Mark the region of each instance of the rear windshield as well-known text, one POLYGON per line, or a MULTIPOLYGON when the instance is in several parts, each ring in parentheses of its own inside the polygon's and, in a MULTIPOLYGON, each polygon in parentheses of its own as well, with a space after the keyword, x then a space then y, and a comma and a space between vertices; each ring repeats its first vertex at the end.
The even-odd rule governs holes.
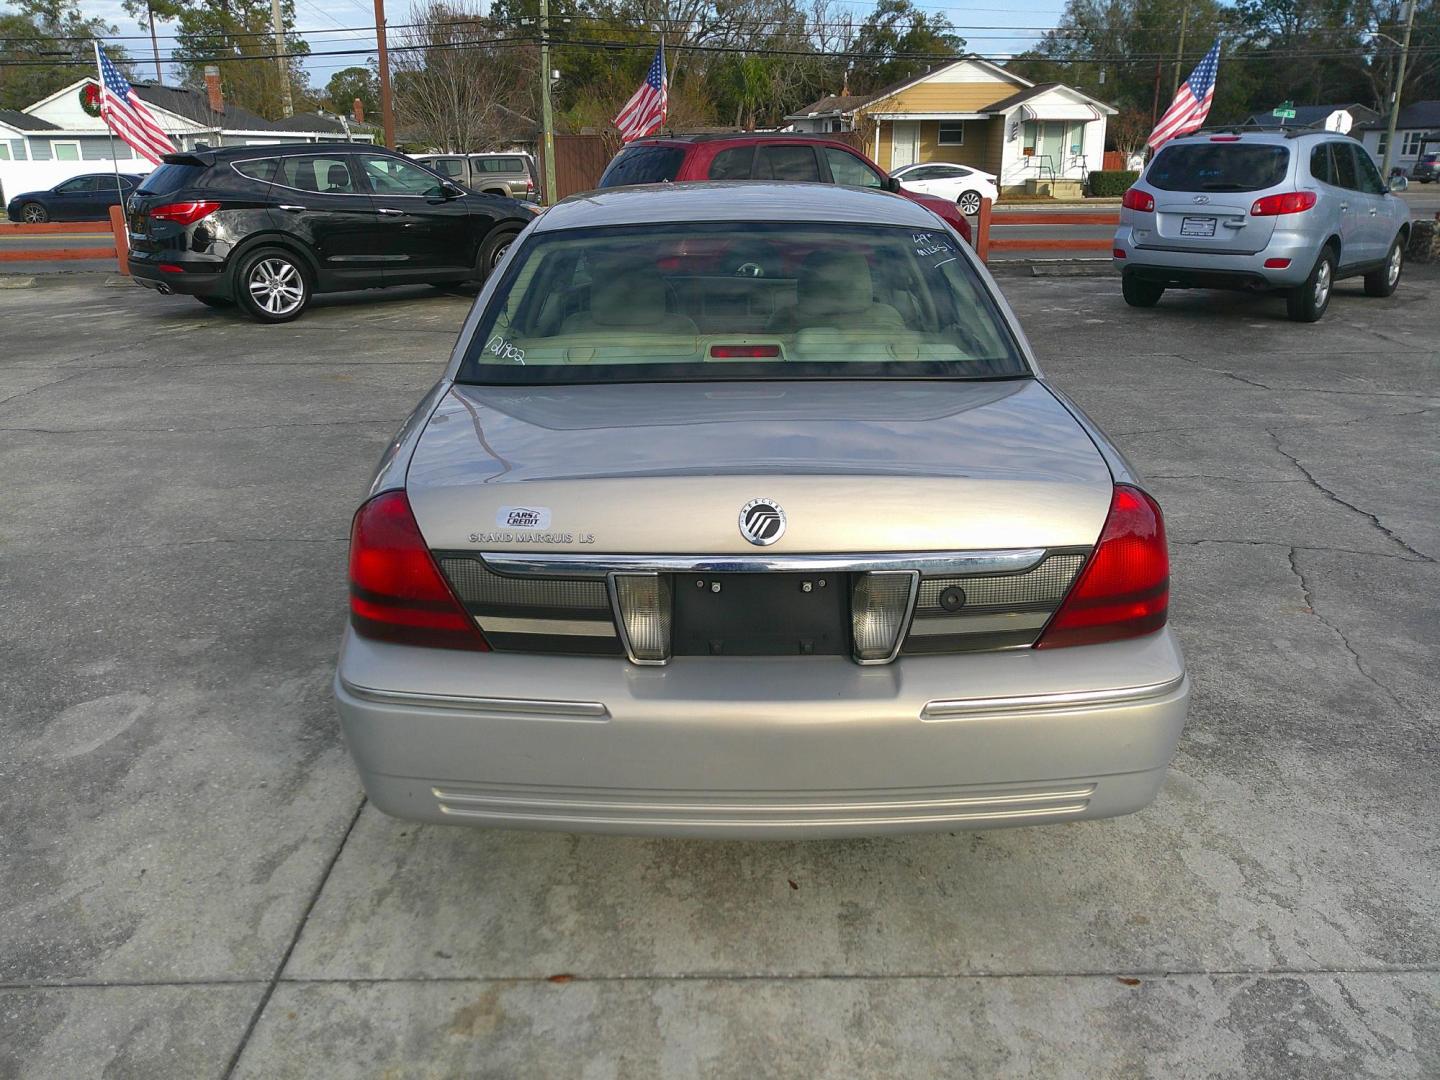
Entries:
POLYGON ((143 193, 166 194, 195 184, 206 171, 205 167, 197 165, 163 163, 145 177, 138 190, 143 193))
POLYGON ((535 234, 517 254, 469 341, 459 376, 461 382, 527 384, 638 381, 827 378, 1002 378, 1029 375, 1029 369, 990 293, 950 232, 865 225, 718 223, 629 226, 535 234))
POLYGON ((1225 143, 1173 145, 1162 150, 1151 165, 1145 177, 1146 183, 1155 188, 1172 191, 1246 192, 1277 186, 1287 175, 1290 152, 1286 146, 1225 143))
POLYGON ((600 178, 597 187, 602 188, 674 181, 685 155, 680 148, 661 146, 638 146, 623 150, 613 159, 600 178))

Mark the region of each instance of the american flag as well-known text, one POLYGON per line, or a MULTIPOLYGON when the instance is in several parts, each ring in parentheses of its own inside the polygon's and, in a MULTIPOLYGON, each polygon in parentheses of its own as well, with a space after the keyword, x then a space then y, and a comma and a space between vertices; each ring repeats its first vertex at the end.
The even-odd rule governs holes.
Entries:
POLYGON ((644 81, 636 92, 613 120, 622 135, 622 142, 627 143, 652 133, 662 126, 667 114, 668 100, 663 41, 654 58, 644 81))
POLYGON ((1159 121, 1146 142, 1152 149, 1157 148, 1170 139, 1195 131, 1203 124, 1213 101, 1220 50, 1219 39, 1178 90, 1173 102, 1159 121))
POLYGON ((119 70, 109 61, 97 43, 96 51, 101 87, 101 115, 109 128, 140 155, 155 164, 161 164, 161 155, 175 152, 174 145, 119 70))

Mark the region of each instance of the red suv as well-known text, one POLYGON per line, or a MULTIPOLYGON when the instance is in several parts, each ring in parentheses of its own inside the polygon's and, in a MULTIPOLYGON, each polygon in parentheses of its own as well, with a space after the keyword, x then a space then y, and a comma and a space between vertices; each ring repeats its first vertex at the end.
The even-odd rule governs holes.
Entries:
POLYGON ((753 180, 815 182, 881 189, 896 193, 933 211, 970 243, 972 234, 968 222, 951 201, 906 190, 846 141, 794 133, 758 134, 735 134, 662 136, 637 140, 621 150, 609 164, 596 185, 600 188, 671 182, 753 180))

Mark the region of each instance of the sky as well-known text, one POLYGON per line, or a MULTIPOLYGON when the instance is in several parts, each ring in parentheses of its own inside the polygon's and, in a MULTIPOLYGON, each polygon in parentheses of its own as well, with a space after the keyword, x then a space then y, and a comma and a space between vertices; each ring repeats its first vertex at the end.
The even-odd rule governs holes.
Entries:
MULTIPOLYGON (((926 11, 944 13, 967 40, 969 51, 988 56, 1004 56, 1025 50, 1057 21, 1065 3, 1061 0, 1015 0, 1002 7, 1000 0, 984 0, 988 7, 920 0, 916 5, 926 11)), ((320 91, 335 71, 364 64, 373 53, 375 39, 373 30, 348 29, 374 25, 373 0, 295 0, 297 29, 311 42, 312 52, 345 49, 367 49, 367 55, 313 57, 305 63, 313 89, 320 91)), ((82 9, 117 26, 119 36, 147 35, 149 29, 127 16, 120 0, 83 0, 82 9)), ((385 11, 388 24, 408 21, 409 0, 391 0, 385 11)), ((873 0, 833 0, 861 20, 874 8, 873 0)), ((148 38, 123 41, 132 58, 148 61, 152 55, 148 38)), ((173 40, 173 28, 157 23, 162 62, 173 40)), ((153 77, 153 64, 143 63, 136 72, 153 77)), ((166 81, 174 77, 166 67, 166 81)))

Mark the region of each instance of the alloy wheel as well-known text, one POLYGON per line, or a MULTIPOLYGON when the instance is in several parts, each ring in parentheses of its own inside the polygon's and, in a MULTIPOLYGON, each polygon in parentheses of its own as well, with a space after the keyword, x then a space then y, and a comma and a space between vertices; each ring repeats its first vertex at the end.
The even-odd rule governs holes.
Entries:
POLYGON ((1331 287, 1332 279, 1331 265, 1328 259, 1322 259, 1316 271, 1313 293, 1314 305, 1317 310, 1323 309, 1326 304, 1331 287))
POLYGON ((294 264, 279 258, 267 258, 256 263, 249 272, 247 284, 251 297, 260 308, 272 316, 284 316, 296 311, 304 302, 305 286, 299 270, 294 264))
POLYGON ((513 242, 513 237, 505 239, 498 244, 491 255, 489 263, 488 270, 493 270, 505 256, 513 242))
POLYGON ((1403 257, 1401 246, 1397 242, 1392 248, 1387 266, 1387 282, 1392 287, 1397 283, 1400 276, 1403 257))
POLYGON ((27 204, 22 211, 22 217, 25 222, 30 223, 44 223, 47 219, 47 215, 44 208, 36 204, 27 204))
POLYGON ((978 213, 981 207, 981 198, 979 194, 975 192, 964 192, 959 199, 959 208, 963 214, 969 215, 973 215, 978 213))

